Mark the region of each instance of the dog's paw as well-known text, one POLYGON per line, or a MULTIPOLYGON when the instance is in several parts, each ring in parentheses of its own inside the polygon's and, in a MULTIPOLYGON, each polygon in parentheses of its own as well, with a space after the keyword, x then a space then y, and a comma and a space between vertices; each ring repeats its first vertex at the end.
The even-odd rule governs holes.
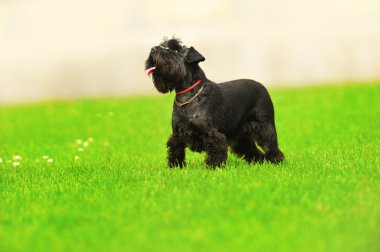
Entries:
POLYGON ((216 168, 220 167, 226 163, 227 159, 227 155, 221 154, 217 155, 215 154, 213 155, 207 155, 205 162, 207 166, 208 166, 215 169, 216 168))
POLYGON ((271 162, 272 163, 277 164, 283 161, 285 158, 283 154, 279 149, 277 152, 272 152, 268 153, 265 155, 265 159, 271 162))
POLYGON ((180 162, 176 161, 174 162, 169 162, 168 164, 169 168, 175 168, 179 167, 180 168, 184 168, 186 166, 186 162, 180 162))

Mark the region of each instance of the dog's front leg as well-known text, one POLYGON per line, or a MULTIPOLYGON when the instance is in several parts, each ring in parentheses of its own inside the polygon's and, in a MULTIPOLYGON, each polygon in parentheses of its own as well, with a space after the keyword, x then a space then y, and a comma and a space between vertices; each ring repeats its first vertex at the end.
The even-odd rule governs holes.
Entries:
POLYGON ((215 129, 211 129, 211 130, 205 133, 204 142, 204 147, 207 154, 206 161, 205 159, 206 164, 214 168, 218 167, 227 161, 227 154, 228 146, 227 141, 225 135, 219 132, 215 129))
POLYGON ((182 168, 185 164, 185 151, 186 145, 180 141, 180 139, 174 134, 172 134, 169 138, 167 142, 168 154, 168 163, 169 167, 173 168, 178 166, 182 168))

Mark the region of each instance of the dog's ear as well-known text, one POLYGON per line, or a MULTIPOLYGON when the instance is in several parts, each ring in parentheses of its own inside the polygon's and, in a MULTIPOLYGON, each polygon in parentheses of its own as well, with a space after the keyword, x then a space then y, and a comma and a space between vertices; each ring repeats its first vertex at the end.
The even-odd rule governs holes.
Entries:
POLYGON ((185 62, 190 63, 196 63, 200 62, 205 61, 205 59, 203 55, 202 55, 196 50, 192 47, 190 47, 185 57, 185 62))

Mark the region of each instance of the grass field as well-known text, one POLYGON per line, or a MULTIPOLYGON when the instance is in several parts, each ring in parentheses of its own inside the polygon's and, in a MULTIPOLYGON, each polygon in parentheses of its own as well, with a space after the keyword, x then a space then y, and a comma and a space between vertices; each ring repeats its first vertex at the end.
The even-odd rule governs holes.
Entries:
POLYGON ((275 107, 280 146, 286 156, 286 161, 280 165, 262 164, 249 164, 230 154, 228 164, 221 169, 213 170, 206 168, 203 163, 204 155, 187 152, 187 168, 170 170, 166 166, 166 140, 170 133, 170 119, 173 95, 122 99, 85 100, 69 102, 48 102, 30 105, 0 106, 0 251, 263 251, 380 251, 380 84, 359 86, 314 87, 310 88, 271 90, 275 107))

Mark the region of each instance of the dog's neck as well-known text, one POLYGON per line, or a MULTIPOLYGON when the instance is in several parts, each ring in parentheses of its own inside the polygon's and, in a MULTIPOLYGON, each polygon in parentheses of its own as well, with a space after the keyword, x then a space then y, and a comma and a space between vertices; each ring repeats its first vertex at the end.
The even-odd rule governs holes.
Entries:
POLYGON ((201 83, 188 91, 182 94, 177 94, 176 97, 177 101, 183 102, 194 96, 199 90, 199 89, 203 87, 208 80, 202 69, 198 66, 197 66, 191 74, 187 76, 186 80, 182 81, 175 86, 175 89, 176 93, 180 93, 180 92, 189 88, 196 83, 196 82, 201 81, 201 83))

